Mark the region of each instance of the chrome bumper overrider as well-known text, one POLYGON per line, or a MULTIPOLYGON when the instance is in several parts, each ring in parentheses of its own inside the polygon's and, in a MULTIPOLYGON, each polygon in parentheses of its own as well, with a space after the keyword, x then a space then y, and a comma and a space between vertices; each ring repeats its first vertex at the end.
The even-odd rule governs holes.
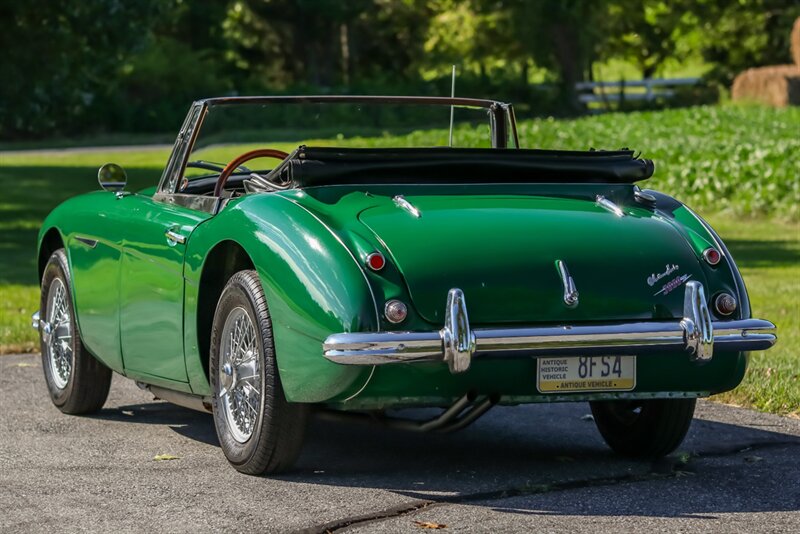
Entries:
POLYGON ((531 357, 540 354, 569 355, 609 355, 630 354, 641 355, 660 350, 685 350, 692 361, 705 362, 712 360, 715 345, 724 351, 747 351, 768 349, 776 342, 775 325, 768 321, 759 319, 712 321, 702 284, 694 280, 686 283, 683 318, 679 321, 661 321, 534 327, 470 329, 463 291, 456 288, 449 290, 444 327, 440 331, 424 332, 377 332, 343 333, 331 335, 323 343, 324 358, 339 364, 352 365, 379 365, 388 363, 446 361, 452 374, 467 371, 473 356, 531 357))

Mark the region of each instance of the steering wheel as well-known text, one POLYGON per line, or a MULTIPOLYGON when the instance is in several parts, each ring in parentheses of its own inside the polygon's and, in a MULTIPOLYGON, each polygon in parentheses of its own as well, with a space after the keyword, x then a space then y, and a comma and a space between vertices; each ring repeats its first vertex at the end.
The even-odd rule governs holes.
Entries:
POLYGON ((214 194, 215 198, 220 196, 228 179, 235 170, 240 167, 246 162, 253 159, 265 157, 270 157, 282 160, 286 158, 289 154, 281 150, 265 148, 266 149, 259 149, 244 153, 230 161, 225 167, 220 174, 215 185, 214 194))

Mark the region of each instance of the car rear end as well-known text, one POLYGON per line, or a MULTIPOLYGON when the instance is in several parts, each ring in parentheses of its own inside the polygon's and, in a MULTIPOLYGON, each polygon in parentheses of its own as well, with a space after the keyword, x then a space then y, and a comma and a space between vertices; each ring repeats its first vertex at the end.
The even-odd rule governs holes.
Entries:
POLYGON ((738 272, 725 248, 697 224, 685 224, 693 216, 679 204, 664 207, 630 181, 601 178, 609 169, 579 175, 577 180, 535 180, 503 180, 504 163, 495 161, 483 167, 484 180, 471 169, 461 175, 446 166, 436 166, 436 172, 452 174, 440 183, 386 183, 378 170, 354 183, 316 183, 297 192, 297 200, 337 231, 367 273, 378 307, 385 312, 378 332, 333 332, 320 348, 325 358, 340 365, 372 368, 368 381, 331 402, 346 409, 376 409, 399 406, 448 405, 467 393, 492 397, 505 404, 576 400, 697 397, 731 389, 743 379, 748 351, 768 349, 775 341, 774 324, 750 317, 746 299, 738 285, 738 272))

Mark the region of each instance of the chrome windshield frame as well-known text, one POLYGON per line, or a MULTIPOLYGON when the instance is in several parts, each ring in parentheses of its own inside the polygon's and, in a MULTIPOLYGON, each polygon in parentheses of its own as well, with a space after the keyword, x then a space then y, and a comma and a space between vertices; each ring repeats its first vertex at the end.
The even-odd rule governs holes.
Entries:
MULTIPOLYGON (((193 151, 205 118, 211 108, 218 106, 243 105, 319 104, 330 103, 427 105, 455 106, 467 108, 487 109, 489 116, 492 148, 520 148, 514 112, 511 104, 493 100, 453 97, 403 96, 349 95, 304 95, 300 96, 243 96, 217 97, 198 100, 193 103, 180 130, 161 178, 154 198, 183 205, 193 199, 183 199, 184 195, 176 193, 190 156, 193 151)), ((217 201, 209 202, 207 207, 213 211, 217 201)))

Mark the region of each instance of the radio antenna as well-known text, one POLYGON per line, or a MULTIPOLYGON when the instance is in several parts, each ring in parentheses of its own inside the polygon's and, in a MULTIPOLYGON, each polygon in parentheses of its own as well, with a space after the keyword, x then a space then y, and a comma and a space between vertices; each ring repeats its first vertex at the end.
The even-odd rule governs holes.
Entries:
MULTIPOLYGON (((449 140, 449 147, 453 147, 453 138, 454 116, 454 105, 451 104, 450 115, 449 140)), ((451 99, 455 97, 456 67, 455 63, 452 67, 451 99)))

